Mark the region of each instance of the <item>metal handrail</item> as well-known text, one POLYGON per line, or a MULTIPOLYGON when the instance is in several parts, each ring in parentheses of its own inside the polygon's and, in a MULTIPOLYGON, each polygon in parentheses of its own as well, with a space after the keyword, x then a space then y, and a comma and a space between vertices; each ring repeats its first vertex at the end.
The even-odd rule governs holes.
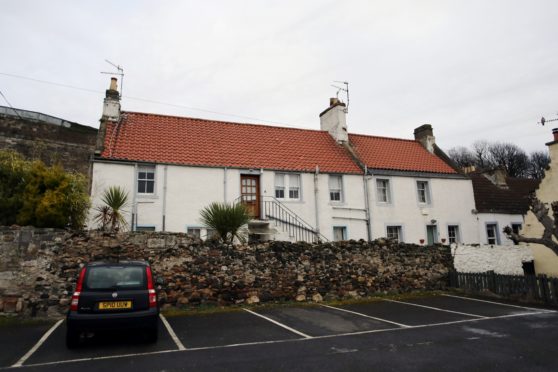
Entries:
MULTIPOLYGON (((270 219, 275 221, 276 225, 281 225, 284 232, 288 232, 290 236, 294 236, 299 241, 306 241, 310 242, 323 241, 330 241, 320 233, 311 225, 300 217, 294 212, 274 197, 265 195, 261 201, 263 208, 263 215, 265 219, 270 219)), ((235 203, 242 202, 242 196, 235 199, 235 203)))

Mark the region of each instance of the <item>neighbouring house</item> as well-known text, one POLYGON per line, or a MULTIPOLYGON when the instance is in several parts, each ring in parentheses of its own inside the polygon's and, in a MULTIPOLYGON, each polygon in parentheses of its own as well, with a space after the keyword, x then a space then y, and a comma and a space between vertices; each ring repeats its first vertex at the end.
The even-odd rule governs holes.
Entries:
MULTIPOLYGON (((558 128, 553 128, 553 140, 547 144, 551 161, 549 167, 535 192, 535 196, 542 202, 546 204, 549 210, 549 214, 552 215, 552 210, 549 205, 553 202, 558 201, 558 128)), ((533 251, 535 271, 538 274, 545 274, 556 277, 558 276, 558 256, 548 247, 538 244, 527 243, 533 251)), ((520 232, 521 235, 532 238, 542 238, 544 228, 530 209, 525 216, 525 223, 520 232)), ((520 243, 522 245, 526 243, 520 243)))
POLYGON ((471 181, 451 167, 448 160, 435 145, 430 126, 422 126, 414 141, 348 134, 345 104, 332 98, 329 107, 320 114, 320 131, 121 111, 116 81, 113 77, 105 98, 92 174, 92 206, 99 205, 102 192, 110 186, 119 185, 130 191, 131 206, 128 220, 132 230, 148 230, 185 232, 205 238, 214 234, 200 223, 200 210, 212 202, 243 202, 249 207, 253 220, 249 226, 251 233, 278 240, 339 240, 387 237, 415 243, 454 241, 476 242, 476 225, 471 213, 474 203, 471 181), (431 133, 427 142, 420 133, 431 133))
POLYGON ((496 245, 510 245, 514 243, 503 233, 503 227, 510 226, 515 233, 519 232, 524 224, 524 216, 529 208, 529 196, 537 187, 540 180, 509 177, 504 169, 498 169, 480 172, 470 168, 469 176, 473 183, 475 200, 476 218, 478 222, 478 239, 481 244, 496 245))

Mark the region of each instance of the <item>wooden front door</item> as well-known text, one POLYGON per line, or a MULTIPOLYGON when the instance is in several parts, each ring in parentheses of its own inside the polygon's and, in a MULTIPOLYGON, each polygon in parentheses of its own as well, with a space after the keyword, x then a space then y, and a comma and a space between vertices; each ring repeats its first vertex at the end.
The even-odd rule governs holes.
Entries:
POLYGON ((247 206, 249 213, 251 217, 256 219, 260 218, 260 200, 259 196, 260 192, 259 187, 259 176, 249 175, 241 175, 241 202, 247 206))

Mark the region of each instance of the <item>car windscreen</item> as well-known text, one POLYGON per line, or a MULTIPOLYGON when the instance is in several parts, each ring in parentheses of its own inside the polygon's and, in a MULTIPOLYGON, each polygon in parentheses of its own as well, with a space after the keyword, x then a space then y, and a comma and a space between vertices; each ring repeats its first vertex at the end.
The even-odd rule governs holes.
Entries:
POLYGON ((145 267, 143 266, 116 266, 103 266, 89 267, 86 272, 84 287, 90 290, 105 290, 128 289, 147 289, 145 267))

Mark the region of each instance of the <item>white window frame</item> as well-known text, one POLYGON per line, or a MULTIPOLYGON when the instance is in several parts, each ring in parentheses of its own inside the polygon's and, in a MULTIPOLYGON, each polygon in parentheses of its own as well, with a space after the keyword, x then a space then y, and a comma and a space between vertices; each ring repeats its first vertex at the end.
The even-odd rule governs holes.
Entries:
POLYGON ((333 240, 336 241, 341 241, 348 240, 348 230, 347 226, 343 226, 339 225, 340 226, 334 226, 332 227, 333 235, 333 240), (335 235, 336 229, 341 229, 342 235, 342 239, 340 240, 335 240, 335 235))
MULTIPOLYGON (((389 230, 393 228, 395 228, 397 232, 397 242, 403 242, 403 227, 402 225, 394 224, 389 224, 391 225, 386 225, 386 238, 390 239, 390 235, 394 235, 392 234, 390 234, 389 230)), ((393 238, 392 236, 391 239, 393 238)))
POLYGON ((149 166, 143 165, 137 167, 136 182, 136 190, 138 196, 154 196, 156 193, 156 166, 149 166), (144 189, 147 189, 147 183, 152 181, 153 185, 153 192, 144 192, 140 191, 140 182, 146 182, 146 185, 144 189), (140 178, 140 173, 153 173, 153 179, 149 179, 147 176, 144 178, 140 178))
POLYGON ((156 226, 154 225, 136 225, 134 229, 134 231, 143 231, 145 232, 156 231, 156 226))
POLYGON ((302 179, 301 174, 297 173, 289 173, 277 172, 275 173, 274 190, 274 195, 276 199, 284 201, 298 201, 302 200, 302 179), (278 190, 282 191, 283 195, 282 197, 278 196, 277 192, 278 190), (296 197, 290 197, 295 193, 296 193, 296 197), (277 181, 282 180, 282 183, 277 181), (298 180, 297 182, 294 180, 298 180))
POLYGON ((430 182, 427 180, 416 180, 416 192, 418 203, 421 205, 430 205, 432 201, 431 195, 431 191, 430 182), (421 189, 418 185, 423 184, 425 185, 424 194, 424 202, 422 199, 421 189))
POLYGON ((186 234, 188 234, 198 238, 198 239, 202 239, 201 238, 203 227, 201 226, 187 226, 186 229, 186 234), (189 230, 197 230, 200 231, 196 234, 198 235, 190 233, 189 230))
POLYGON ((448 244, 457 243, 461 243, 461 235, 460 228, 459 224, 448 224, 447 227, 448 244), (455 241, 452 242, 450 234, 450 228, 456 228, 455 233, 455 238, 454 236, 455 241))
POLYGON ((500 245, 500 237, 498 223, 496 222, 486 222, 485 225, 486 238, 487 244, 492 245, 500 245), (490 238, 489 233, 489 227, 491 227, 494 226, 494 232, 495 236, 491 239, 493 239, 496 241, 494 243, 490 243, 491 236, 490 238))
POLYGON ((377 198, 376 196, 377 203, 382 204, 390 204, 392 203, 391 188, 391 184, 390 179, 386 178, 377 178, 376 181, 376 192, 377 198), (380 190, 380 186, 379 183, 384 181, 385 185, 385 192, 386 200, 381 200, 380 196, 383 196, 383 194, 380 190))
POLYGON ((337 174, 332 174, 328 175, 328 181, 329 199, 331 203, 343 203, 344 201, 344 188, 343 175, 337 174), (338 179, 339 183, 338 188, 332 188, 332 180, 333 178, 338 179), (335 194, 339 194, 339 199, 334 199, 331 197, 335 194))

